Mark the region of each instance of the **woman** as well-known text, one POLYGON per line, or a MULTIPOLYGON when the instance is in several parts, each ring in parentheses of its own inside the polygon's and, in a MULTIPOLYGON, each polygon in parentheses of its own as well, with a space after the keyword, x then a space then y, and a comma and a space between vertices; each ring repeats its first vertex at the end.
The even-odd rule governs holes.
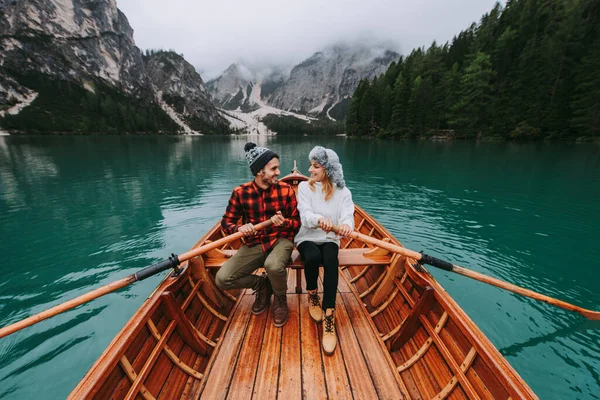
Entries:
POLYGON ((304 270, 309 298, 309 311, 311 318, 317 322, 324 320, 322 346, 327 355, 333 354, 337 343, 334 325, 334 316, 338 277, 338 263, 339 237, 349 235, 354 230, 354 206, 351 193, 345 185, 342 167, 335 151, 317 145, 309 154, 311 165, 309 169, 310 179, 306 182, 300 182, 298 189, 298 207, 302 224, 299 232, 293 240, 305 264, 304 270), (324 268, 323 290, 323 301, 322 308, 317 291, 318 269, 321 264, 324 268), (331 230, 334 225, 339 226, 339 236, 331 230))

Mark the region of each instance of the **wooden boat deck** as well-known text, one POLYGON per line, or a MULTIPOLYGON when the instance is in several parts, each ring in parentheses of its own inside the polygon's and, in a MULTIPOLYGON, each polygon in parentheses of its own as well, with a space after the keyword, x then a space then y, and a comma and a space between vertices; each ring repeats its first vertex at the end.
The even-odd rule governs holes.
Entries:
POLYGON ((210 365, 200 399, 327 399, 400 399, 405 398, 398 385, 398 375, 385 348, 380 344, 362 305, 348 287, 347 282, 342 282, 338 291, 336 310, 336 329, 338 337, 338 347, 332 356, 325 355, 321 346, 322 325, 314 322, 308 315, 308 294, 294 294, 295 274, 288 274, 288 295, 289 319, 282 329, 274 327, 270 310, 258 316, 251 315, 250 310, 255 297, 249 292, 245 293, 233 315, 231 324, 216 355, 214 365, 210 365))

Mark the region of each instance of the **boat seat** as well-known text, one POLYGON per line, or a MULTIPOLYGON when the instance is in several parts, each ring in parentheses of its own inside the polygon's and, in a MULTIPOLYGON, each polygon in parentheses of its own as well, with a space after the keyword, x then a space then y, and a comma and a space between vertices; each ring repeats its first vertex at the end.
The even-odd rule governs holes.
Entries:
MULTIPOLYGON (((339 266, 354 266, 377 265, 386 265, 391 262, 391 258, 389 254, 372 254, 372 248, 360 248, 356 249, 340 249, 338 256, 339 266)), ((236 250, 211 250, 205 260, 205 266, 209 268, 218 268, 229 258, 235 254, 236 250)), ((304 264, 297 249, 294 249, 287 267, 293 269, 304 269, 304 264)))
MULTIPOLYGON (((338 255, 339 267, 356 266, 379 265, 388 265, 391 261, 391 257, 388 251, 378 248, 356 248, 352 249, 340 249, 338 255)), ((208 251, 205 261, 205 266, 209 268, 218 268, 229 258, 235 254, 236 250, 217 250, 208 251)), ((301 278, 301 272, 304 268, 304 264, 297 249, 294 249, 291 255, 290 260, 287 265, 287 268, 296 270, 296 280, 297 284, 296 289, 296 293, 302 293, 300 286, 301 278)))

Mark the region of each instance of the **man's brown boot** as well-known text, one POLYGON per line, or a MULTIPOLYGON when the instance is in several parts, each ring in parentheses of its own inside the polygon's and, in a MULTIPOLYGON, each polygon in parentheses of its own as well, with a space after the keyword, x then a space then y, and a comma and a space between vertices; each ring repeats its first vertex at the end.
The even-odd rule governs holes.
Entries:
POLYGON ((251 310, 252 314, 257 315, 262 313, 268 309, 272 292, 272 288, 269 280, 266 274, 263 273, 259 278, 260 279, 258 288, 254 292, 256 298, 251 310))
POLYGON ((336 347, 337 341, 334 323, 335 323, 334 313, 335 309, 333 308, 328 308, 325 312, 323 327, 323 331, 322 346, 324 351, 326 355, 332 355, 334 352, 336 347))
POLYGON ((317 289, 313 290, 308 290, 308 299, 309 313, 311 317, 314 321, 318 323, 322 321, 323 317, 323 311, 321 307, 320 299, 317 293, 317 289))
POLYGON ((274 294, 273 318, 273 322, 275 327, 281 327, 287 322, 288 318, 288 314, 287 301, 286 294, 280 295, 274 294))

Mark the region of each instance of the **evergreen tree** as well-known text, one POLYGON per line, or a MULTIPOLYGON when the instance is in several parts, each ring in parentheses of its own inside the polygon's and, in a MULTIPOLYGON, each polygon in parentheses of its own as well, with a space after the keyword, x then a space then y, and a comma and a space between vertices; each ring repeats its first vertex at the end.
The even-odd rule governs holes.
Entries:
POLYGON ((405 136, 407 129, 407 114, 410 92, 407 80, 404 77, 402 73, 397 77, 393 92, 393 100, 391 120, 387 130, 389 135, 394 136, 405 136))
POLYGON ((393 95, 391 87, 388 85, 386 85, 384 91, 383 89, 381 112, 381 126, 382 130, 386 130, 390 122, 392 115, 393 95))
POLYGON ((588 55, 583 58, 575 77, 575 91, 571 105, 573 112, 573 117, 571 121, 576 136, 600 136, 600 72, 600 37, 593 44, 588 55))
POLYGON ((456 118, 449 123, 454 126, 459 130, 461 134, 468 136, 474 136, 480 132, 485 131, 490 121, 490 109, 492 94, 491 80, 493 75, 493 72, 491 67, 490 56, 484 53, 477 53, 470 64, 466 69, 461 81, 459 98, 452 110, 456 118))

